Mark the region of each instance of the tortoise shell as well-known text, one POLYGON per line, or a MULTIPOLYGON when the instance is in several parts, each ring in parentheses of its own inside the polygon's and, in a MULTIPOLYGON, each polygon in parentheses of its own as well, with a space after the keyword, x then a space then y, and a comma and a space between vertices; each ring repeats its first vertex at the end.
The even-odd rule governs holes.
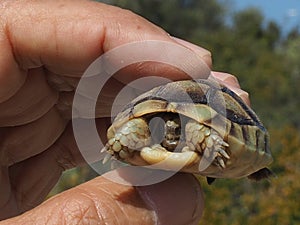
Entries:
POLYGON ((246 176, 250 178, 257 179, 268 177, 271 173, 266 166, 272 162, 272 158, 269 147, 269 139, 268 132, 252 109, 244 103, 240 97, 226 87, 212 80, 199 79, 173 82, 155 88, 139 96, 127 105, 117 116, 107 133, 108 141, 106 148, 108 152, 116 158, 133 165, 152 166, 160 169, 189 172, 199 174, 213 178, 238 178, 246 176), (153 118, 161 118, 156 126, 160 131, 151 129, 150 125, 153 118), (161 138, 155 138, 153 133, 160 133, 161 138))

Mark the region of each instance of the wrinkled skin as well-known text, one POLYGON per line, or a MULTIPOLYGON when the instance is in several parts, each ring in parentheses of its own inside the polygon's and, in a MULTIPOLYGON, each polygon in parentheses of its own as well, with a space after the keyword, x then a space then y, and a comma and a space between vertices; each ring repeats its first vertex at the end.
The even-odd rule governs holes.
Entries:
MULTIPOLYGON (((78 166, 84 163, 75 143, 70 122, 72 96, 82 73, 94 59, 113 48, 132 41, 149 40, 160 40, 174 43, 190 48, 211 67, 211 57, 208 51, 187 42, 170 37, 165 31, 142 18, 128 11, 98 3, 86 1, 36 1, 32 0, 10 1, 1 1, 0 2, 0 129, 1 134, 0 159, 0 219, 13 218, 0 222, 0 224, 17 224, 21 223, 36 224, 67 224, 81 222, 115 224, 120 222, 134 224, 153 224, 155 219, 165 224, 197 224, 203 209, 203 198, 199 183, 190 175, 177 175, 162 183, 142 188, 134 188, 113 183, 101 177, 59 195, 39 205, 58 180, 64 170, 78 166), (186 209, 185 214, 176 206, 178 202, 186 209), (120 201, 115 197, 121 195, 128 201, 120 201), (133 221, 132 214, 143 215, 133 221), (176 202, 168 196, 178 196, 176 202), (26 211, 22 216, 16 216, 26 211), (172 216, 167 213, 171 211, 172 216)), ((138 77, 156 74, 177 80, 188 78, 182 72, 168 66, 152 63, 140 63, 120 71, 100 95, 107 100, 107 107, 100 106, 96 109, 101 135, 105 136, 106 130, 110 122, 108 117, 113 97, 126 83, 138 77)), ((229 74, 213 73, 216 78, 230 87, 248 102, 248 94, 241 90, 235 77, 229 74)), ((200 73, 199 78, 206 78, 200 73)))

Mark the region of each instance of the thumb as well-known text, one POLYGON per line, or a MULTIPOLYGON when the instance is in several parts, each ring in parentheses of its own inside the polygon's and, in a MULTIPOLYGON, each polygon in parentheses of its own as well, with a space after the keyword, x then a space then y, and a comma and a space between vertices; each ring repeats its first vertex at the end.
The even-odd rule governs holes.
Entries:
POLYGON ((170 224, 174 225, 197 224, 201 216, 203 208, 203 198, 201 189, 199 183, 192 175, 186 174, 177 174, 169 179, 157 184, 137 188, 115 183, 103 177, 98 177, 88 182, 57 195, 35 208, 19 216, 0 222, 0 225, 8 224, 12 224, 16 225, 21 224, 86 224, 140 224, 170 224))

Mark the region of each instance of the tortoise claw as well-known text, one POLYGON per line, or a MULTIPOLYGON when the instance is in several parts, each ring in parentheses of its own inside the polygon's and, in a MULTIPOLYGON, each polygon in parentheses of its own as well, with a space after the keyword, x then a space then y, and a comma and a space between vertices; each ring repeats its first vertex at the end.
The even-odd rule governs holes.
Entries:
POLYGON ((221 156, 227 158, 225 159, 230 159, 230 157, 225 150, 220 148, 220 149, 217 150, 217 151, 220 155, 221 156))
POLYGON ((226 168, 224 160, 220 157, 215 158, 217 159, 218 165, 222 167, 224 170, 226 168))
POLYGON ((108 153, 107 153, 103 159, 102 162, 104 164, 108 162, 112 157, 112 155, 108 153))

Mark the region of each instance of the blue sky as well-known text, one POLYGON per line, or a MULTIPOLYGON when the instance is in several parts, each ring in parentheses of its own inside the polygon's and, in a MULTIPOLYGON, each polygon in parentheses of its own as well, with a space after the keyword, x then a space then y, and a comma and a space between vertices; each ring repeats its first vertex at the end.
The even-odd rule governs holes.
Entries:
POLYGON ((277 22, 283 29, 286 32, 292 28, 293 27, 297 25, 298 25, 300 29, 300 0, 231 0, 234 5, 233 4, 233 9, 240 10, 250 6, 254 6, 260 8, 262 11, 264 15, 267 20, 273 20, 277 22))

